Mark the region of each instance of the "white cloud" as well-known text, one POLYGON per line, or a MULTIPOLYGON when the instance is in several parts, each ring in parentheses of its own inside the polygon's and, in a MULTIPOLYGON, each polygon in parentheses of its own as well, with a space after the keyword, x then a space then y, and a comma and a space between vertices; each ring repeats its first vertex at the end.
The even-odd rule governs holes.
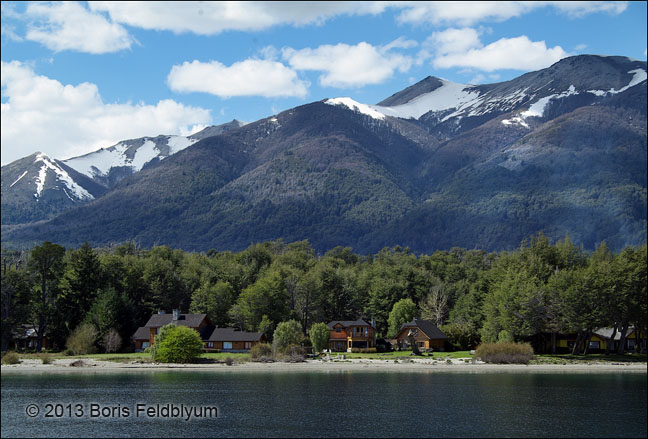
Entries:
POLYGON ((298 78, 296 72, 279 62, 268 60, 249 59, 235 63, 228 67, 217 61, 201 62, 196 60, 173 66, 167 78, 167 84, 174 92, 204 92, 226 98, 234 96, 294 97, 305 97, 308 89, 308 83, 298 78))
POLYGON ((107 104, 102 101, 97 85, 88 82, 75 85, 65 85, 48 77, 35 74, 31 68, 17 61, 7 62, 1 62, 1 84, 3 101, 1 111, 1 148, 3 165, 40 150, 56 158, 63 159, 79 155, 112 145, 121 140, 159 134, 179 134, 192 131, 197 126, 211 123, 210 110, 187 106, 172 100, 163 100, 154 105, 136 104, 107 104))
POLYGON ((425 24, 423 23, 469 26, 482 21, 504 21, 530 12, 536 9, 550 7, 555 8, 560 12, 572 17, 579 17, 589 14, 602 12, 612 14, 619 14, 627 8, 627 2, 601 1, 574 1, 570 2, 556 1, 472 1, 468 2, 458 1, 438 1, 422 2, 395 2, 392 6, 399 7, 403 9, 397 18, 400 23, 417 24, 425 24))
POLYGON ((340 15, 377 14, 383 11, 388 5, 381 2, 232 2, 199 2, 195 1, 175 2, 138 1, 120 2, 98 2, 89 2, 91 10, 108 12, 112 20, 132 26, 148 29, 171 31, 175 33, 191 32, 202 35, 214 35, 228 30, 249 31, 256 31, 283 24, 297 25, 320 24, 332 17, 340 15))
POLYGON ((307 70, 324 72, 319 78, 320 85, 340 88, 355 87, 380 83, 390 78, 396 69, 402 72, 408 71, 413 62, 412 58, 396 53, 390 52, 389 49, 396 47, 411 47, 411 42, 399 39, 383 47, 376 46, 363 42, 353 46, 341 43, 336 45, 323 45, 314 49, 308 48, 297 50, 285 47, 282 51, 283 58, 296 70, 307 70))
POLYGON ((426 46, 431 46, 435 48, 438 55, 446 55, 452 53, 461 53, 474 48, 478 48, 482 47, 478 31, 472 28, 466 28, 456 29, 452 28, 439 32, 435 32, 428 38, 424 44, 426 46))
POLYGON ((461 29, 451 29, 441 32, 435 33, 426 41, 426 45, 434 46, 435 54, 432 63, 437 68, 450 68, 457 67, 472 68, 489 72, 501 69, 524 70, 536 70, 547 67, 552 64, 569 55, 559 45, 549 49, 544 41, 533 42, 526 36, 511 38, 503 38, 485 46, 481 42, 476 30, 468 28, 461 29))
POLYGON ((118 24, 109 22, 103 15, 91 12, 78 3, 72 2, 46 4, 42 3, 28 3, 25 14, 26 19, 31 20, 25 38, 29 40, 38 42, 55 51, 71 50, 96 54, 110 53, 130 48, 135 40, 128 33, 125 28, 118 24))

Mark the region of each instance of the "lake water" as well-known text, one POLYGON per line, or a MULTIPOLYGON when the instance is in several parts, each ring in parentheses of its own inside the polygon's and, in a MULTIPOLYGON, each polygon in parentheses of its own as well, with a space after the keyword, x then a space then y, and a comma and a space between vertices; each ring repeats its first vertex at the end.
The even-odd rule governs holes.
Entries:
POLYGON ((184 437, 268 437, 320 436, 328 437, 647 437, 647 374, 478 373, 372 372, 218 372, 138 371, 130 373, 83 373, 2 374, 1 437, 184 437))

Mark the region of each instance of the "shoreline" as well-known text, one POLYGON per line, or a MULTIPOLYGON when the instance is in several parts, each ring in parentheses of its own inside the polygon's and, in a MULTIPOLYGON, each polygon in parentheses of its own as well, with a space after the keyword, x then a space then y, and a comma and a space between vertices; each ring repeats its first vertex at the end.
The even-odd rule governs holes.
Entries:
POLYGON ((414 359, 407 361, 357 359, 324 361, 320 360, 307 360, 302 363, 273 362, 269 363, 247 362, 228 365, 221 363, 195 364, 170 364, 130 362, 126 363, 114 362, 84 358, 85 366, 77 367, 69 366, 75 359, 58 359, 49 364, 44 364, 38 359, 25 359, 15 365, 1 365, 0 370, 2 374, 58 373, 110 373, 133 372, 177 371, 220 372, 352 372, 421 372, 432 373, 436 372, 479 373, 612 373, 648 373, 647 363, 612 363, 566 364, 489 364, 479 361, 475 363, 470 362, 466 363, 463 359, 455 359, 450 362, 425 359, 414 359))

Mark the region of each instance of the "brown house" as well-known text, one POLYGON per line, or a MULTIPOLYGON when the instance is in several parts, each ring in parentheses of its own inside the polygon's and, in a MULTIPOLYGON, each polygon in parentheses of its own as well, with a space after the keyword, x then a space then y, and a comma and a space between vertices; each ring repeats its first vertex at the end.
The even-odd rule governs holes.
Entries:
POLYGON ((406 349, 411 348, 409 337, 410 330, 419 349, 427 349, 444 350, 445 342, 448 338, 433 322, 425 320, 420 320, 415 318, 412 322, 404 323, 396 336, 396 343, 400 349, 406 349))
MULTIPOLYGON (((25 324, 17 327, 13 332, 13 340, 15 345, 15 349, 20 350, 35 350, 38 342, 38 335, 37 331, 33 325, 25 324)), ((47 331, 43 336, 42 345, 42 349, 48 350, 50 347, 47 331)))
POLYGON ((172 314, 162 312, 153 315, 143 327, 138 328, 131 338, 134 343, 136 352, 140 352, 154 344, 155 336, 161 327, 171 323, 188 327, 197 331, 200 335, 204 351, 247 351, 256 344, 265 340, 263 333, 253 333, 235 330, 234 328, 219 328, 214 326, 206 314, 180 314, 179 310, 174 310, 172 314))
POLYGON ((336 352, 348 352, 353 348, 371 348, 375 347, 375 328, 365 321, 360 319, 355 321, 332 321, 327 324, 330 330, 329 343, 329 350, 336 352))
POLYGON ((204 349, 207 351, 213 351, 215 350, 233 352, 238 351, 249 351, 255 345, 259 343, 265 342, 265 337, 263 333, 259 332, 249 332, 237 330, 233 328, 222 328, 214 327, 208 339, 204 341, 204 349))
POLYGON ((152 315, 144 326, 137 329, 131 338, 135 344, 135 351, 141 351, 154 344, 154 340, 160 328, 168 324, 172 323, 177 325, 186 326, 197 331, 201 335, 201 339, 205 340, 210 335, 206 333, 210 327, 214 328, 206 314, 182 314, 177 310, 173 310, 172 314, 167 314, 161 311, 157 314, 152 315))

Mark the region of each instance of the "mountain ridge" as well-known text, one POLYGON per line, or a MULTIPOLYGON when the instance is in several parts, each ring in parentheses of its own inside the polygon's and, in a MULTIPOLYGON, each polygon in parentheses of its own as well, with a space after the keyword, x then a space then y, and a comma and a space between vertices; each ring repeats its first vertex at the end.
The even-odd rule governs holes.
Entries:
POLYGON ((191 250, 238 250, 252 243, 281 237, 288 241, 308 239, 318 250, 346 244, 363 253, 398 244, 426 252, 457 245, 495 250, 515 248, 523 238, 540 231, 556 240, 568 235, 590 249, 605 239, 613 249, 646 241, 646 63, 621 57, 571 57, 538 72, 530 72, 512 80, 486 86, 463 86, 430 76, 383 101, 393 106, 362 104, 350 98, 334 98, 306 104, 217 135, 204 138, 161 161, 157 161, 118 182, 106 195, 43 223, 2 233, 4 243, 34 242, 44 238, 73 246, 87 239, 99 245, 133 239, 146 246, 160 243, 191 250), (394 117, 400 107, 451 91, 457 100, 432 103, 436 107, 415 117, 394 117))

